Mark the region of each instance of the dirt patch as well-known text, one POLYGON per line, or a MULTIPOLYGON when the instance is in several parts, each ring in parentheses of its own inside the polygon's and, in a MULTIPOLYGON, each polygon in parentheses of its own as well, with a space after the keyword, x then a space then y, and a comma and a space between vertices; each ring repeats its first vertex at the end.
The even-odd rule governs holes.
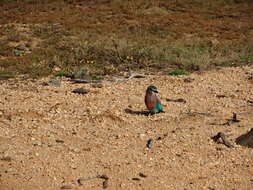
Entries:
POLYGON ((253 164, 252 160, 253 149, 242 147, 234 144, 234 140, 252 127, 253 117, 253 107, 249 102, 253 100, 252 84, 248 78, 253 72, 253 67, 227 68, 209 72, 197 73, 186 76, 170 76, 150 77, 143 79, 132 79, 120 82, 104 82, 102 88, 93 88, 91 84, 71 84, 67 79, 61 78, 61 87, 44 86, 40 84, 48 78, 37 80, 24 80, 14 79, 7 81, 0 81, 0 103, 1 107, 0 124, 0 189, 58 189, 67 187, 74 189, 102 189, 103 180, 95 178, 83 182, 81 187, 78 183, 77 179, 105 174, 108 178, 108 189, 233 189, 248 190, 253 188, 253 164), (126 113, 125 109, 140 111, 145 111, 144 98, 145 88, 151 84, 157 86, 159 90, 159 96, 164 107, 165 113, 149 116, 126 113), (210 138, 220 132, 224 132, 235 147, 229 148, 222 144, 218 144, 210 138), (80 95, 72 93, 73 89, 81 87, 91 90, 88 94, 80 95), (235 111, 240 122, 223 125, 231 117, 235 111), (151 148, 147 148, 146 144, 150 138, 154 141, 151 148), (182 99, 185 101, 170 101, 182 99))

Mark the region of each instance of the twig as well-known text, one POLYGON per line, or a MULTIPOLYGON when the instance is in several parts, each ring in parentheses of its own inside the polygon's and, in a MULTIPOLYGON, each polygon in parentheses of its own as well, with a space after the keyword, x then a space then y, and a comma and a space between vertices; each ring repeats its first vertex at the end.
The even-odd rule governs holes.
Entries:
POLYGON ((85 178, 79 178, 77 181, 79 185, 83 185, 84 182, 89 180, 97 178, 104 179, 103 184, 102 184, 104 189, 108 187, 108 183, 109 177, 107 175, 103 174, 102 175, 98 174, 99 175, 92 176, 85 178))
POLYGON ((226 146, 230 148, 233 148, 234 147, 228 140, 223 132, 219 132, 218 134, 212 137, 211 138, 216 142, 218 142, 220 138, 222 139, 222 143, 226 146))
POLYGON ((115 82, 120 81, 124 81, 134 78, 144 78, 148 76, 152 76, 151 75, 147 75, 135 73, 133 73, 129 76, 124 78, 117 78, 113 80, 92 80, 76 79, 71 79, 70 81, 74 83, 100 83, 106 81, 112 82, 117 81, 115 82))
POLYGON ((101 80, 92 80, 78 79, 71 79, 70 81, 74 83, 100 83, 103 81, 101 80))

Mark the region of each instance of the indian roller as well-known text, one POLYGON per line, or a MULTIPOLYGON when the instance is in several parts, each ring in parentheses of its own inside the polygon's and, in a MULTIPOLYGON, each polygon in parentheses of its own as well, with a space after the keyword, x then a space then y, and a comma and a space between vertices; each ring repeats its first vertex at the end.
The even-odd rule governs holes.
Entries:
POLYGON ((157 92, 158 94, 157 87, 153 86, 149 86, 146 91, 145 100, 146 107, 147 107, 151 114, 160 113, 160 112, 164 112, 163 110, 163 106, 162 106, 160 101, 156 95, 157 92))

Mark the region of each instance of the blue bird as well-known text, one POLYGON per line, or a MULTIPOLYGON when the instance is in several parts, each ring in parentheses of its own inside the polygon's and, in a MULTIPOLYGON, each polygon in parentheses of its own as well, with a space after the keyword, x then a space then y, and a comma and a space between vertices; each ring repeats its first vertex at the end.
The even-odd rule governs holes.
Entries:
POLYGON ((163 112, 164 112, 163 110, 163 106, 162 106, 160 101, 156 95, 157 92, 158 94, 157 87, 153 86, 149 86, 146 91, 145 99, 145 103, 147 108, 150 112, 152 114, 163 112))

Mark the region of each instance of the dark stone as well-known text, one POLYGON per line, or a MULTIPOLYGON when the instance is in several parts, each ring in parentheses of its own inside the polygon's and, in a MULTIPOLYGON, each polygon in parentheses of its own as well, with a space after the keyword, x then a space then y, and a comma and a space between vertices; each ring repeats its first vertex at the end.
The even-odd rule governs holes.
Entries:
POLYGON ((82 88, 78 88, 76 90, 75 88, 72 92, 74 93, 81 94, 86 94, 90 91, 89 90, 82 88))
POLYGON ((149 148, 151 148, 154 142, 154 140, 153 139, 149 139, 147 142, 147 145, 145 145, 149 148))
POLYGON ((245 146, 252 148, 253 148, 253 128, 250 128, 252 129, 248 132, 238 137, 235 142, 240 145, 245 146))

